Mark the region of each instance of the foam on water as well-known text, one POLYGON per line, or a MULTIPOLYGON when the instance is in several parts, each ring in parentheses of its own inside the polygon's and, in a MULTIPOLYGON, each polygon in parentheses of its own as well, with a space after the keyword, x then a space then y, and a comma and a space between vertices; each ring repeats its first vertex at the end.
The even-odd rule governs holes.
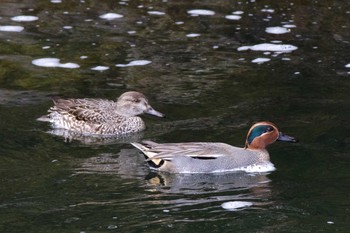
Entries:
POLYGON ((347 68, 350 68, 350 63, 344 66, 347 68))
MULTIPOLYGON (((216 170, 212 171, 212 173, 216 173, 231 172, 243 171, 249 173, 264 173, 274 171, 276 170, 275 166, 270 162, 268 161, 257 164, 251 165, 249 166, 236 168, 228 170, 216 170)), ((190 173, 192 172, 187 172, 190 173)))
POLYGON ((0 31, 13 32, 20 32, 24 30, 24 27, 20 26, 0 26, 0 31))
POLYGON ((210 10, 198 9, 195 9, 187 11, 187 13, 193 16, 203 15, 212 16, 210 15, 215 15, 215 12, 210 10))
POLYGON ((242 201, 228 201, 230 202, 225 202, 221 204, 221 207, 224 209, 231 211, 235 211, 242 210, 242 208, 249 207, 253 205, 253 203, 252 202, 242 201))
POLYGON ((264 163, 252 165, 245 167, 239 168, 239 170, 244 171, 248 173, 264 173, 274 171, 276 170, 275 166, 270 162, 264 162, 264 163))
POLYGON ((91 69, 91 70, 100 71, 108 70, 110 68, 106 66, 97 66, 92 68, 91 69))
POLYGON ((296 28, 296 25, 290 24, 286 24, 284 25, 283 26, 283 27, 288 28, 296 28))
POLYGON ((277 44, 265 43, 261 43, 263 44, 259 44, 250 46, 242 46, 237 49, 239 51, 253 50, 254 51, 266 51, 279 52, 284 53, 293 51, 297 49, 298 49, 298 47, 288 44, 277 44))
POLYGON ((151 61, 147 60, 134 60, 136 61, 132 61, 127 64, 118 64, 115 66, 119 67, 123 67, 138 66, 142 66, 152 63, 151 61))
POLYGON ((147 13, 151 15, 165 15, 165 13, 164 12, 156 11, 148 11, 147 13))
POLYGON ((41 59, 36 59, 32 61, 32 64, 37 66, 46 67, 52 67, 67 68, 71 69, 75 68, 79 68, 80 67, 78 64, 74 63, 60 63, 60 59, 56 58, 39 58, 41 59))
POLYGON ((200 35, 201 34, 193 33, 189 33, 191 34, 187 34, 186 37, 192 38, 195 37, 199 37, 200 35))
POLYGON ((103 19, 110 20, 121 18, 123 17, 123 15, 115 13, 108 13, 98 16, 103 19))
POLYGON ((259 64, 267 62, 271 60, 272 59, 266 58, 257 58, 251 61, 253 63, 258 63, 259 64))
POLYGON ((284 27, 280 27, 276 26, 278 27, 267 27, 265 30, 265 32, 272 34, 282 34, 289 33, 290 31, 290 30, 284 27))
POLYGON ((262 9, 261 12, 274 13, 274 10, 272 9, 262 9))
POLYGON ((19 15, 21 16, 16 16, 11 18, 12 21, 21 22, 28 22, 35 21, 39 19, 37 16, 33 16, 19 15))
POLYGON ((231 20, 240 20, 241 18, 241 16, 237 15, 226 15, 225 18, 231 20))
POLYGON ((241 11, 234 11, 236 12, 232 12, 232 14, 237 15, 243 14, 245 12, 241 11))

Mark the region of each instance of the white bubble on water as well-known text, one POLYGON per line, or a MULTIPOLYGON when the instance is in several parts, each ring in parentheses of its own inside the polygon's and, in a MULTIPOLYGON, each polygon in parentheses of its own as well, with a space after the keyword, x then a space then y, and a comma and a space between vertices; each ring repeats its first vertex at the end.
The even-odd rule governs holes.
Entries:
POLYGON ((262 9, 261 12, 274 13, 275 10, 273 9, 262 9))
POLYGON ((81 67, 77 64, 75 63, 60 63, 60 59, 56 58, 39 58, 41 59, 36 59, 32 61, 32 64, 38 66, 45 67, 49 67, 54 68, 52 67, 64 68, 68 68, 70 69, 77 68, 81 67))
POLYGON ((262 173, 274 171, 276 170, 275 165, 268 161, 267 162, 263 162, 258 164, 251 165, 246 167, 239 168, 236 170, 243 171, 244 171, 248 173, 262 173))
POLYGON ((293 51, 297 49, 298 49, 298 47, 288 44, 277 44, 265 43, 261 43, 263 44, 259 44, 250 46, 242 46, 237 49, 239 51, 244 51, 248 50, 257 51, 263 51, 280 52, 284 52, 284 53, 293 51))
POLYGON ((165 15, 165 13, 164 12, 156 11, 148 11, 147 13, 151 15, 165 15))
POLYGON ((9 32, 20 32, 24 30, 24 27, 20 26, 0 26, 0 31, 9 32))
POLYGON ((265 30, 265 32, 272 34, 282 34, 289 33, 290 31, 290 30, 284 27, 280 27, 276 26, 277 27, 267 27, 265 30))
POLYGON ((31 16, 21 15, 19 16, 15 16, 11 18, 12 21, 21 22, 28 22, 35 21, 39 19, 37 16, 31 16))
POLYGON ((236 11, 232 12, 232 14, 239 15, 245 13, 242 11, 236 11))
POLYGON ((251 61, 253 63, 258 63, 259 64, 267 62, 271 60, 272 59, 266 58, 257 58, 251 61))
POLYGON ((103 19, 110 20, 121 18, 123 17, 123 15, 115 13, 108 13, 98 16, 103 19))
POLYGON ((252 206, 253 204, 252 202, 242 201, 228 201, 230 202, 225 202, 221 204, 221 207, 227 210, 232 211, 237 211, 242 209, 248 207, 252 206))
POLYGON ((104 71, 109 69, 109 67, 105 66, 95 66, 97 67, 92 67, 91 70, 100 71, 104 71))
POLYGON ((296 25, 290 24, 286 24, 284 25, 283 26, 283 27, 288 28, 296 28, 296 25))
POLYGON ((215 15, 215 12, 210 10, 200 9, 195 9, 187 11, 187 13, 193 16, 205 15, 208 16, 215 15))
POLYGON ((150 60, 134 60, 136 61, 132 61, 127 64, 118 64, 115 66, 119 67, 123 67, 138 66, 142 66, 147 65, 153 62, 149 61, 150 60))
POLYGON ((56 3, 62 3, 62 0, 52 0, 49 2, 54 3, 58 4, 56 3))
POLYGON ((197 33, 189 33, 191 34, 187 34, 186 37, 192 38, 196 37, 199 37, 201 35, 197 33))
POLYGON ((119 227, 116 225, 110 225, 106 227, 108 228, 106 229, 111 230, 116 229, 119 227))
POLYGON ((237 15, 226 15, 225 18, 231 20, 240 20, 241 18, 241 16, 237 15))
POLYGON ((347 68, 350 68, 350 63, 344 66, 347 68))
POLYGON ((66 30, 71 29, 74 27, 70 26, 63 26, 63 29, 68 29, 66 30))

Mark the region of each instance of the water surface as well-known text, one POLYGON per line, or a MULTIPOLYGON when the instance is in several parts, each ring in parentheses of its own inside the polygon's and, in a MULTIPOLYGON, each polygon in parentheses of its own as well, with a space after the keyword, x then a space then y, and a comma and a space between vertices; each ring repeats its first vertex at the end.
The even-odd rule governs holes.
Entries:
POLYGON ((350 4, 345 1, 151 1, 3 1, 0 5, 0 183, 0 232, 273 232, 347 232, 349 228, 349 148, 349 88, 350 4), (158 142, 219 141, 243 147, 247 131, 253 122, 268 120, 277 124, 281 131, 299 138, 299 144, 276 143, 269 148, 271 159, 278 170, 267 174, 236 173, 204 175, 175 175, 151 172, 142 157, 128 142, 133 140, 150 139, 158 142), (74 97, 90 97, 114 99, 127 90, 141 91, 148 97, 154 108, 167 114, 166 120, 144 116, 148 130, 130 138, 102 139, 67 136, 58 131, 52 132, 49 126, 34 120, 51 107, 51 96, 74 97))

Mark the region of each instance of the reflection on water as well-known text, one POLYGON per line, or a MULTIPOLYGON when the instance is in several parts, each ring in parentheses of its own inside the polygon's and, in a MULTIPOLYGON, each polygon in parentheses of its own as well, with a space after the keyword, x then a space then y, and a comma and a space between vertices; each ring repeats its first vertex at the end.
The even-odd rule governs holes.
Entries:
POLYGON ((269 184, 270 180, 266 176, 266 174, 249 174, 241 172, 236 173, 218 174, 180 174, 158 173, 149 173, 146 178, 148 185, 147 191, 152 192, 153 198, 160 199, 163 193, 170 194, 180 194, 184 196, 183 198, 171 200, 159 200, 159 204, 165 205, 171 209, 184 207, 182 206, 205 204, 212 203, 212 206, 222 205, 226 203, 242 201, 249 203, 254 207, 272 204, 271 202, 267 201, 270 196, 270 188, 269 184))
POLYGON ((48 133, 57 136, 63 137, 65 142, 78 141, 86 145, 106 145, 116 143, 122 143, 126 144, 127 143, 136 142, 142 140, 144 134, 143 132, 133 133, 125 135, 104 136, 98 135, 84 135, 80 133, 75 132, 64 129, 53 129, 46 132, 48 133))
POLYGON ((122 149, 118 154, 110 153, 102 154, 96 157, 92 157, 88 158, 82 162, 76 170, 77 174, 86 173, 98 173, 117 174, 126 179, 128 178, 132 178, 139 175, 146 176, 143 166, 139 166, 144 163, 144 158, 140 156, 135 157, 134 154, 135 151, 130 149, 122 149))
MULTIPOLYGON (((139 156, 135 157, 135 149, 122 149, 118 155, 112 154, 102 154, 97 157, 92 157, 83 161, 76 170, 76 174, 115 174, 124 179, 131 179, 138 177, 140 183, 144 183, 145 190, 148 194, 148 201, 155 205, 162 205, 168 209, 175 209, 190 205, 195 205, 212 203, 219 206, 223 203, 235 201, 245 201, 251 203, 254 207, 272 204, 270 201, 265 201, 270 199, 270 179, 266 177, 269 174, 264 174, 239 172, 216 174, 182 174, 156 173, 144 168, 146 167, 143 156, 139 156), (168 196, 180 195, 183 197, 173 199, 168 196)), ((135 203, 129 203, 131 206, 135 203)))
POLYGON ((63 1, 1 1, 0 8, 0 184, 0 232, 104 232, 109 231, 132 232, 244 232, 348 232, 348 224, 349 136, 348 119, 350 62, 349 53, 350 1, 207 1, 153 1, 149 0, 63 1), (262 120, 272 121, 300 139, 301 144, 285 147, 277 144, 270 147, 271 160, 278 169, 270 174, 254 174, 236 173, 208 175, 174 175, 151 172, 142 157, 127 143, 144 139, 162 142, 217 141, 242 146, 249 126, 253 123, 262 120), (34 121, 52 104, 48 97, 53 95, 80 98, 86 97, 111 99, 128 89, 144 92, 156 107, 163 110, 169 118, 156 122, 146 119, 147 130, 130 138, 104 138, 84 137, 65 131, 48 131, 48 126, 34 121))
MULTIPOLYGON (((215 192, 219 191, 236 190, 240 190, 253 189, 258 186, 265 186, 271 181, 265 176, 268 174, 251 174, 243 172, 231 172, 233 173, 213 174, 181 174, 159 173, 152 173, 148 174, 147 179, 148 183, 152 186, 161 188, 160 190, 164 192, 174 193, 191 194, 200 194, 215 192)), ((257 192, 258 195, 258 189, 257 192)))

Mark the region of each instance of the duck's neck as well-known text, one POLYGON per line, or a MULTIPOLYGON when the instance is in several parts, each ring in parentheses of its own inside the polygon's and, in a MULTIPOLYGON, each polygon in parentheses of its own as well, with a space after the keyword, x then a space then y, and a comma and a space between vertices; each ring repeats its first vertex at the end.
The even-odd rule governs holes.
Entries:
POLYGON ((114 111, 116 114, 124 117, 133 117, 136 115, 131 113, 130 112, 130 106, 122 105, 117 105, 114 111))

